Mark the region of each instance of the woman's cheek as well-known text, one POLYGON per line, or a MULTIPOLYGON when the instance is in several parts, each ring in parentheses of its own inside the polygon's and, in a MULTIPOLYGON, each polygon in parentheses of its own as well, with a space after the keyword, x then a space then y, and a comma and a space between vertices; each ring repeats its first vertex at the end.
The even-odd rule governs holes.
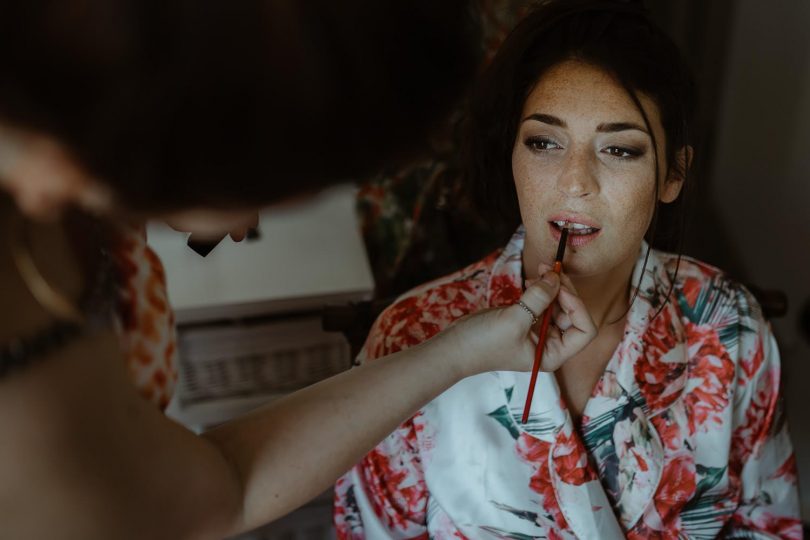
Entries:
POLYGON ((611 210, 612 215, 616 217, 616 224, 621 230, 621 236, 625 238, 628 243, 634 238, 643 239, 652 218, 654 207, 654 188, 651 189, 652 180, 637 174, 631 175, 617 175, 616 177, 607 179, 603 184, 603 193, 611 210))

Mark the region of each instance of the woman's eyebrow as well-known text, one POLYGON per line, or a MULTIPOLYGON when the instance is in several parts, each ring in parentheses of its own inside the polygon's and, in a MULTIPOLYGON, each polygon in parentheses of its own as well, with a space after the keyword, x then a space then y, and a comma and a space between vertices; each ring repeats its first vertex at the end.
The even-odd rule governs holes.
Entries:
POLYGON ((630 130, 637 130, 649 135, 648 131, 640 125, 630 122, 616 122, 614 123, 603 123, 598 125, 596 129, 597 132, 603 132, 607 133, 612 132, 616 132, 630 130))
POLYGON ((547 124, 559 127, 566 128, 566 123, 562 120, 554 116, 548 114, 538 113, 534 113, 523 119, 523 123, 529 120, 535 120, 547 124))
MULTIPOLYGON (((640 125, 632 122, 613 122, 609 123, 602 123, 597 126, 596 131, 607 133, 624 131, 629 130, 637 130, 649 135, 648 131, 640 125)), ((567 127, 566 123, 561 119, 553 115, 542 113, 534 113, 523 119, 523 122, 533 120, 550 125, 565 128, 567 127)))

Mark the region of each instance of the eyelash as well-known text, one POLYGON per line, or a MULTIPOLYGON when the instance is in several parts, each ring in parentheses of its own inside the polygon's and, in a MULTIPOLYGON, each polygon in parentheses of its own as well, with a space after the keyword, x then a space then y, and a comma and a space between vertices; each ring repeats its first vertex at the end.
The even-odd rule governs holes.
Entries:
POLYGON ((644 152, 641 150, 631 148, 615 146, 611 146, 604 149, 608 155, 622 159, 634 159, 642 156, 644 152), (625 155, 616 155, 618 154, 627 154, 625 155))
POLYGON ((540 152, 544 151, 551 150, 551 148, 542 148, 541 145, 554 145, 559 148, 561 146, 553 141, 547 138, 541 137, 530 137, 525 140, 525 145, 531 150, 536 152, 540 152))
MULTIPOLYGON (((619 146, 610 146, 604 149, 605 153, 612 157, 629 160, 640 157, 644 154, 643 150, 619 146)), ((550 139, 543 137, 530 137, 525 140, 525 146, 535 152, 542 152, 555 149, 546 147, 549 145, 553 145, 558 148, 561 148, 559 144, 550 139)))

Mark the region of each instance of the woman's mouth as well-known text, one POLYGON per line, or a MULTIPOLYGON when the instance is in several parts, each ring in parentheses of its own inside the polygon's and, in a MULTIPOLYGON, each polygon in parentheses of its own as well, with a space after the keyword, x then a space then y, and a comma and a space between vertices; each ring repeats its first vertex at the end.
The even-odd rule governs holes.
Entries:
POLYGON ((573 247, 578 247, 586 245, 597 237, 602 232, 600 228, 572 221, 564 220, 553 220, 549 222, 551 234, 555 241, 559 242, 563 228, 568 228, 569 234, 567 244, 573 247))

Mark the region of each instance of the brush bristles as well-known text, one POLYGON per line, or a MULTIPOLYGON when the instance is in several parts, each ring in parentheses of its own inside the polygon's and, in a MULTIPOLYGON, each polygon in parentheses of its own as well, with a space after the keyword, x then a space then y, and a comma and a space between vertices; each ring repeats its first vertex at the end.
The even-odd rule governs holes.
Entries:
POLYGON ((556 256, 554 261, 562 262, 569 233, 569 227, 564 227, 561 232, 562 232, 556 256))

